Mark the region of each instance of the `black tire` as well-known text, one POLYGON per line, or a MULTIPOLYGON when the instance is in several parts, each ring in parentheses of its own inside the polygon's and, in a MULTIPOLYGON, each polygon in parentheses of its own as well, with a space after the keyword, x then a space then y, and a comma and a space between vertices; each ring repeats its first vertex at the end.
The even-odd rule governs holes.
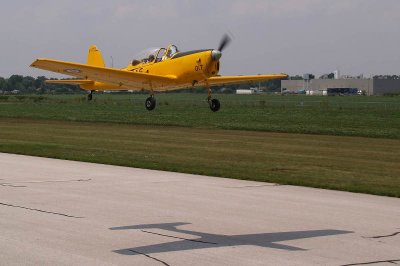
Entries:
POLYGON ((156 101, 154 97, 148 97, 145 102, 145 106, 147 110, 151 111, 152 110, 156 107, 156 101))
POLYGON ((210 108, 213 112, 217 112, 220 108, 220 104, 219 100, 215 99, 212 99, 209 103, 210 108))
POLYGON ((94 96, 90 93, 89 95, 88 93, 87 100, 90 101, 91 101, 93 97, 94 96))

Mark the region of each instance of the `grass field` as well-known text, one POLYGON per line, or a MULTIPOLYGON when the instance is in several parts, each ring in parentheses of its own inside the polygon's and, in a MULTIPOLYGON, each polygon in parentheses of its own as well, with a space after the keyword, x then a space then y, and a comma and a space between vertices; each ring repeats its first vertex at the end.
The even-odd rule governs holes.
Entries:
POLYGON ((251 180, 343 190, 400 197, 400 164, 398 163, 400 155, 400 140, 355 137, 329 136, 212 129, 199 129, 176 127, 148 126, 107 123, 93 123, 0 118, 0 151, 49 157, 163 170, 251 180))
POLYGON ((0 96, 0 152, 5 152, 163 170, 260 181, 325 188, 400 197, 400 97, 326 97, 247 95, 217 95, 223 104, 220 112, 214 113, 209 110, 203 94, 158 94, 156 111, 149 112, 144 107, 145 95, 96 95, 94 102, 87 102, 84 95, 0 96))
POLYGON ((205 100, 206 94, 157 94, 157 108, 151 113, 144 108, 144 100, 148 95, 95 95, 93 102, 87 102, 84 95, 36 96, 0 96, 0 117, 17 117, 41 119, 100 122, 114 122, 141 125, 161 125, 203 128, 238 129, 243 130, 316 134, 358 136, 400 139, 400 97, 330 97, 251 95, 215 95, 221 102, 221 110, 215 114, 210 111, 205 100))

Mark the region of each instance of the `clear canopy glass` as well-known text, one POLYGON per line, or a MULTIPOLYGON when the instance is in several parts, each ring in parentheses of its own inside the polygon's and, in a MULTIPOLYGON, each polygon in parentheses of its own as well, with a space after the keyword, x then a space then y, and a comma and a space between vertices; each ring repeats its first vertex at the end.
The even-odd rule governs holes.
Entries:
POLYGON ((155 47, 146 49, 137 54, 134 58, 131 65, 135 65, 141 63, 147 63, 155 61, 155 62, 159 62, 166 59, 171 57, 179 51, 175 45, 169 45, 167 49, 165 48, 157 48, 155 47))

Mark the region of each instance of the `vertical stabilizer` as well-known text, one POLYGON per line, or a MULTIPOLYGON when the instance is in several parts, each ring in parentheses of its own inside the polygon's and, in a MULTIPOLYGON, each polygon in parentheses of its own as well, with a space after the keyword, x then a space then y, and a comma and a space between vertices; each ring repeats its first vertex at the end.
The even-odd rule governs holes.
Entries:
POLYGON ((87 60, 87 64, 92 66, 101 67, 105 67, 105 64, 102 56, 100 51, 99 50, 96 45, 93 45, 89 47, 89 48, 87 60))

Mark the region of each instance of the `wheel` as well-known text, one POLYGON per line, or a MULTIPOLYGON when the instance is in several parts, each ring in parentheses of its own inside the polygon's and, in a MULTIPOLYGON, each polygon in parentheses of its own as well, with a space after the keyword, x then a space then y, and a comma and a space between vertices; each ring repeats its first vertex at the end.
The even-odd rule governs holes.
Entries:
POLYGON ((91 92, 90 95, 89 93, 87 97, 88 101, 91 101, 93 96, 91 92))
POLYGON ((145 106, 147 110, 151 111, 152 110, 156 107, 156 101, 154 97, 148 97, 145 102, 145 106))
POLYGON ((220 108, 220 104, 219 100, 215 99, 212 99, 209 103, 210 108, 213 112, 217 112, 220 108))

